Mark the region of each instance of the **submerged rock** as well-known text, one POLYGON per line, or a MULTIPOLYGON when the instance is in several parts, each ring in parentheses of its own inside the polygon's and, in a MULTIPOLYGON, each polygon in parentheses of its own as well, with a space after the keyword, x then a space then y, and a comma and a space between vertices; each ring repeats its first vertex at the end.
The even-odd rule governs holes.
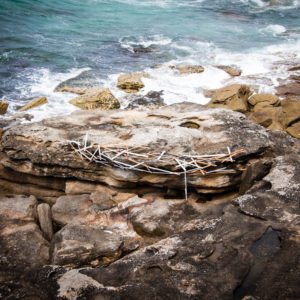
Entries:
POLYGON ((69 101, 72 104, 80 108, 85 110, 98 109, 107 110, 112 109, 116 109, 120 108, 120 104, 119 102, 114 96, 108 88, 103 88, 105 89, 87 89, 85 93, 84 94, 73 99, 69 101))

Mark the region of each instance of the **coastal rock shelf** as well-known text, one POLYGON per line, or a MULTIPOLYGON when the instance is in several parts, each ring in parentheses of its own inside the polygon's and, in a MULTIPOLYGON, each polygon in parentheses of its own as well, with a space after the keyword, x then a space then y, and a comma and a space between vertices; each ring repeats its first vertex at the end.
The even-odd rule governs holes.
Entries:
POLYGON ((282 132, 272 132, 252 122, 240 113, 219 108, 213 109, 190 103, 182 103, 153 110, 79 111, 63 118, 52 118, 40 122, 15 126, 5 131, 1 139, 0 170, 0 297, 4 299, 192 299, 244 299, 249 296, 259 299, 298 299, 300 294, 298 280, 300 275, 299 256, 300 184, 299 141, 282 132), (121 168, 122 163, 131 164, 128 168, 121 168), (170 173, 155 172, 154 168, 170 173))
MULTIPOLYGON (((186 184, 190 191, 196 191, 201 194, 213 194, 236 189, 241 182, 242 174, 250 160, 259 159, 267 150, 270 145, 267 133, 262 128, 247 120, 240 114, 219 109, 206 109, 199 105, 185 103, 166 107, 148 112, 136 111, 95 111, 87 113, 77 112, 60 120, 56 118, 45 120, 39 123, 17 126, 6 131, 2 139, 3 154, 2 165, 11 169, 16 172, 33 176, 62 178, 61 183, 67 178, 106 184, 119 189, 133 189, 139 186, 145 186, 164 189, 184 189, 185 184, 184 176, 176 174, 180 163, 177 158, 185 156, 195 160, 195 166, 207 165, 202 172, 190 172, 186 179, 186 184), (85 143, 105 148, 112 152, 115 148, 129 149, 126 153, 131 153, 133 161, 130 166, 141 164, 146 154, 151 153, 152 172, 138 172, 131 168, 122 168, 107 164, 103 165, 88 161, 76 150, 76 141, 80 140, 84 143, 85 137, 89 139, 85 143), (218 161, 211 161, 210 156, 221 155, 218 161), (156 169, 165 169, 166 173, 155 172, 156 169), (196 158, 203 156, 202 161, 196 158)), ((118 157, 124 162, 124 156, 116 151, 109 158, 118 157)))

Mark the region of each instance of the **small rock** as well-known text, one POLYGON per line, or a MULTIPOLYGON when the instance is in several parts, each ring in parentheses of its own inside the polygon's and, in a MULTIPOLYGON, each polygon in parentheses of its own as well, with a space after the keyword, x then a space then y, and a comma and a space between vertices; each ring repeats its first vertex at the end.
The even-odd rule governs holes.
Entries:
POLYGON ((172 67, 170 68, 174 68, 179 71, 180 74, 194 74, 194 73, 198 74, 204 72, 204 68, 202 66, 198 65, 180 65, 178 66, 172 67))
POLYGON ((120 104, 119 102, 114 96, 109 89, 106 88, 102 89, 88 89, 84 94, 73 99, 68 102, 84 110, 98 109, 107 110, 114 109, 118 109, 120 108, 120 104))
POLYGON ((47 239, 48 240, 50 241, 52 239, 53 235, 53 227, 52 223, 51 210, 49 204, 44 203, 38 205, 37 210, 40 226, 42 231, 47 239))
POLYGON ((35 99, 34 99, 19 109, 19 111, 25 111, 42 105, 48 103, 48 101, 46 97, 40 97, 35 99))
POLYGON ((234 66, 219 65, 217 66, 216 67, 224 71, 230 75, 231 76, 240 76, 242 72, 238 67, 234 66))
POLYGON ((279 99, 276 95, 270 94, 256 94, 252 96, 248 99, 248 101, 251 105, 255 106, 262 103, 266 105, 270 105, 275 106, 279 104, 279 99))
POLYGON ((137 73, 133 73, 123 74, 118 77, 117 87, 120 89, 121 89, 128 93, 135 93, 139 91, 140 89, 144 88, 144 84, 142 80, 143 77, 148 77, 150 76, 146 73, 138 72, 137 73))
POLYGON ((0 115, 4 115, 7 111, 9 105, 8 102, 4 101, 0 101, 0 115))

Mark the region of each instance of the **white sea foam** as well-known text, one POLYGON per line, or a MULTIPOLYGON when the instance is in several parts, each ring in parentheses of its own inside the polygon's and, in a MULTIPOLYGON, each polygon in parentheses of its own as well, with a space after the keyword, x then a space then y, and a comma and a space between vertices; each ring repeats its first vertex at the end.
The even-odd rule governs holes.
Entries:
POLYGON ((77 76, 83 72, 89 70, 89 68, 76 69, 72 69, 65 73, 53 73, 45 68, 41 68, 27 74, 28 81, 31 82, 29 89, 27 89, 22 86, 16 87, 20 90, 20 94, 25 98, 31 97, 46 96, 48 100, 47 104, 31 109, 29 113, 33 115, 33 121, 37 121, 53 116, 54 116, 67 114, 77 109, 72 105, 68 101, 75 95, 67 93, 62 93, 54 92, 55 87, 60 83, 64 81, 77 76))
MULTIPOLYGON (((204 89, 213 89, 237 82, 251 84, 257 91, 264 92, 274 92, 274 87, 279 84, 279 81, 288 77, 287 67, 287 62, 300 63, 300 41, 271 46, 260 49, 254 49, 242 53, 225 51, 216 47, 211 43, 206 43, 195 41, 193 44, 185 45, 175 42, 172 45, 176 51, 181 47, 187 52, 186 56, 165 63, 162 67, 156 68, 151 68, 144 70, 150 74, 150 78, 144 78, 145 87, 141 90, 140 94, 143 95, 151 91, 163 91, 163 97, 166 104, 188 101, 201 104, 205 104, 210 100, 204 97, 203 92, 204 89), (181 64, 200 64, 204 66, 205 72, 198 74, 180 75, 179 72, 169 67, 170 65, 181 64), (235 65, 242 70, 242 76, 232 78, 225 72, 215 66, 220 64, 225 65, 235 65)), ((71 70, 66 73, 52 73, 45 69, 40 69, 34 72, 31 78, 32 84, 30 90, 27 89, 24 96, 35 95, 44 95, 48 97, 49 104, 38 107, 30 111, 34 116, 34 120, 40 120, 47 117, 66 114, 78 109, 67 102, 68 100, 75 96, 71 94, 54 92, 54 88, 61 82, 78 75, 88 69, 75 69, 71 70)), ((110 88, 114 95, 121 100, 122 107, 125 107, 127 103, 124 99, 125 93, 117 88, 116 84, 119 74, 114 74, 105 79, 99 80, 99 85, 110 88)))
POLYGON ((286 32, 287 31, 285 27, 281 25, 276 24, 272 24, 267 26, 266 27, 261 29, 260 32, 263 33, 267 33, 267 34, 269 33, 273 35, 274 36, 280 35, 286 32))
POLYGON ((134 53, 136 48, 142 47, 143 48, 147 48, 155 46, 164 46, 169 44, 173 41, 171 39, 166 37, 162 35, 151 35, 153 36, 145 37, 141 36, 137 37, 128 36, 120 38, 119 42, 122 48, 126 49, 131 52, 134 53))

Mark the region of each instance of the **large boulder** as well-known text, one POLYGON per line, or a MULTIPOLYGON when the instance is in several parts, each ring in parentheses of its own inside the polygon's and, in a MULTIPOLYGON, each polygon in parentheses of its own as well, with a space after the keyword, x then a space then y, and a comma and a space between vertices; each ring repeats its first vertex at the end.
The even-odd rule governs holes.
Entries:
POLYGON ((144 87, 144 84, 142 80, 143 77, 148 77, 150 76, 146 73, 140 72, 135 72, 137 73, 133 73, 123 74, 118 77, 117 87, 120 89, 121 89, 128 93, 135 93, 137 92, 144 87))
POLYGON ((248 111, 248 99, 252 92, 251 92, 250 88, 246 85, 237 84, 233 84, 213 91, 211 93, 211 100, 208 105, 208 107, 215 108, 227 108, 236 111, 244 113, 248 111))
POLYGON ((240 182, 243 166, 250 156, 254 157, 260 155, 270 146, 267 133, 260 127, 247 120, 243 115, 225 110, 208 109, 196 104, 183 103, 146 112, 132 110, 128 111, 106 112, 97 111, 91 112, 78 112, 64 118, 55 118, 36 123, 14 127, 6 132, 1 140, 5 156, 5 165, 17 171, 37 176, 66 177, 107 184, 119 188, 133 189, 137 186, 146 186, 184 190, 186 185, 189 189, 197 189, 198 192, 213 193, 237 188, 240 182), (199 156, 212 155, 212 160, 216 154, 216 161, 211 163, 197 161, 205 166, 205 170, 189 174, 184 182, 184 169, 174 157, 182 161, 188 160, 195 165, 189 156, 191 152, 199 156), (115 151, 108 164, 89 162, 96 150, 90 150, 82 156, 76 151, 76 147, 85 145, 95 147, 103 147, 104 151, 115 151), (142 167, 142 171, 137 172, 132 168, 147 158, 149 167, 162 171, 149 173, 147 167, 142 167), (136 163, 128 160, 125 149, 136 149, 130 155, 136 163), (120 168, 112 161, 117 158, 118 163, 130 164, 128 168, 120 168), (218 154, 226 158, 226 166, 223 165, 223 160, 218 158, 218 154), (109 150, 105 147, 114 147, 109 150))
POLYGON ((120 108, 120 104, 119 102, 114 96, 109 89, 105 88, 101 89, 92 88, 94 89, 87 89, 85 93, 84 94, 73 99, 69 101, 72 104, 84 110, 99 109, 105 110, 116 109, 120 108))

